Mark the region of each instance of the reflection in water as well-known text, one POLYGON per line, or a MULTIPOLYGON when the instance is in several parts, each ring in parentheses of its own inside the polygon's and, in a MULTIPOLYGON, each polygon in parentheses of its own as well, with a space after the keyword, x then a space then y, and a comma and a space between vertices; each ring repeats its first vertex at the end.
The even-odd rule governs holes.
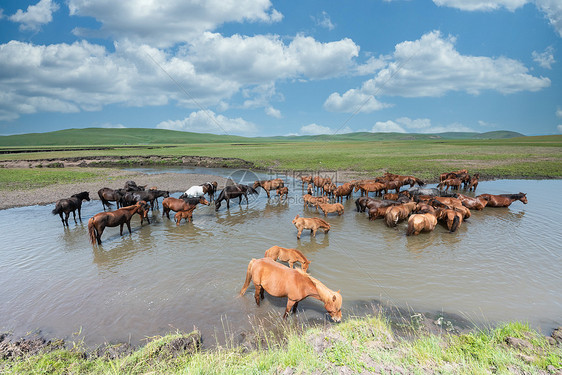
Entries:
MULTIPOLYGON (((561 249, 558 243, 562 213, 553 209, 548 197, 562 189, 562 181, 493 181, 480 183, 478 192, 501 193, 526 190, 530 204, 515 202, 508 208, 488 208, 476 212, 453 234, 440 224, 430 233, 406 237, 406 221, 394 228, 387 227, 382 220, 369 221, 366 213, 355 212, 354 199, 344 202, 345 214, 326 218, 333 227, 327 235, 319 231, 314 239, 307 230, 298 241, 292 220, 296 215, 325 218, 313 208, 303 208, 300 188, 291 189, 286 202, 260 194, 251 205, 233 203, 229 209, 223 206, 217 213, 212 206, 198 206, 193 215, 193 223, 177 223, 161 216, 159 209, 151 212, 151 224, 141 224, 137 216, 132 221, 132 234, 119 235, 119 228, 106 228, 101 246, 91 246, 87 233, 87 219, 100 211, 99 201, 85 202, 82 210, 83 222, 63 229, 59 220, 51 215, 52 205, 4 210, 0 218, 0 231, 5 245, 0 258, 0 316, 4 317, 3 327, 20 334, 39 328, 48 336, 65 338, 81 327, 89 344, 119 340, 137 343, 145 337, 165 333, 172 329, 191 330, 195 324, 207 339, 214 336, 226 318, 232 331, 239 332, 249 328, 250 319, 273 319, 274 326, 284 311, 286 299, 267 296, 261 307, 256 307, 251 288, 243 298, 235 298, 243 283, 249 259, 263 257, 265 250, 274 245, 301 250, 311 262, 310 273, 333 290, 341 289, 344 302, 344 315, 357 314, 372 308, 370 301, 379 298, 379 303, 398 310, 411 305, 418 311, 445 311, 473 317, 476 321, 519 320, 527 321, 545 331, 562 323, 562 302, 559 297, 561 249)), ((307 299, 299 305, 299 315, 287 322, 325 322, 326 316, 322 303, 314 299, 307 299)))

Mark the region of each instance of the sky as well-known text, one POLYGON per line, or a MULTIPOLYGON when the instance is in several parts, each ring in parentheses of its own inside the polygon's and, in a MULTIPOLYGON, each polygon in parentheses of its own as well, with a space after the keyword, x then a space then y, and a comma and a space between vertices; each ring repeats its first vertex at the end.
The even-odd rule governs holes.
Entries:
POLYGON ((120 128, 156 128, 208 133, 253 136, 335 134, 363 131, 374 132, 435 133, 451 131, 487 132, 507 129, 527 135, 562 134, 562 0, 311 0, 295 1, 243 0, 32 0, 5 0, 0 3, 0 135, 5 135, 93 127, 120 128))

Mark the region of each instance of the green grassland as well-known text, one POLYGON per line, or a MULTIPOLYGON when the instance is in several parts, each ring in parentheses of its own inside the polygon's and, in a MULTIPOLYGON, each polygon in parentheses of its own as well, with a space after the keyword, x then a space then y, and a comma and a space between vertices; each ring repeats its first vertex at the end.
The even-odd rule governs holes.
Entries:
POLYGON ((256 326, 250 346, 228 344, 210 349, 202 349, 197 331, 185 335, 177 332, 161 337, 153 338, 144 346, 134 351, 115 355, 117 345, 104 353, 88 351, 79 343, 67 344, 65 349, 56 344, 36 354, 18 356, 14 358, 0 358, 0 372, 7 374, 71 374, 261 374, 361 373, 366 372, 397 374, 425 374, 429 373, 450 374, 543 374, 558 370, 562 367, 562 346, 551 338, 545 337, 521 323, 506 323, 494 329, 477 329, 469 333, 456 335, 447 333, 444 329, 440 334, 430 334, 411 327, 412 331, 408 338, 397 335, 383 315, 352 318, 336 326, 307 328, 286 322, 280 323, 280 329, 275 333, 256 326))
MULTIPOLYGON (((562 135, 527 137, 514 137, 508 132, 494 132, 495 139, 481 139, 483 134, 462 133, 455 139, 447 139, 440 134, 438 138, 408 134, 411 140, 400 140, 405 134, 389 133, 354 133, 337 136, 249 138, 190 133, 151 129, 72 129, 65 131, 45 133, 42 144, 34 135, 0 137, 0 144, 9 146, 0 147, 0 161, 100 157, 124 157, 113 166, 131 167, 136 165, 138 157, 159 156, 180 164, 182 156, 201 156, 244 159, 254 164, 255 169, 282 171, 292 170, 312 172, 319 171, 346 171, 363 172, 367 175, 379 175, 387 171, 395 173, 415 175, 433 183, 442 172, 465 168, 471 173, 479 172, 482 179, 503 178, 562 178, 562 135), (378 140, 368 140, 370 134, 378 140)), ((163 165, 165 161, 146 161, 142 164, 163 165)), ((0 179, 4 171, 0 167, 0 179)))

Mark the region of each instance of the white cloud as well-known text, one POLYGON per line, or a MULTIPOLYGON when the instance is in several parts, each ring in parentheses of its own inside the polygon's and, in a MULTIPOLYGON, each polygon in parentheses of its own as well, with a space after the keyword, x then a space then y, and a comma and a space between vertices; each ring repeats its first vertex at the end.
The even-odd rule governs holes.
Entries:
POLYGON ((322 126, 314 123, 301 127, 298 134, 293 135, 314 135, 327 134, 332 135, 350 133, 354 131, 351 128, 347 127, 339 129, 334 129, 326 126, 322 126))
POLYGON ((400 125, 393 121, 389 120, 390 121, 382 122, 376 122, 373 126, 371 130, 371 132, 389 132, 406 133, 406 129, 405 131, 400 125))
POLYGON ((70 14, 85 17, 93 17, 102 24, 101 30, 75 29, 75 34, 83 36, 109 36, 119 39, 127 39, 141 43, 148 43, 155 46, 164 47, 170 46, 180 42, 187 42, 191 40, 202 32, 212 30, 227 22, 263 22, 268 23, 277 22, 282 19, 282 14, 273 8, 270 0, 247 0, 231 1, 215 0, 195 1, 177 0, 157 1, 135 0, 120 1, 108 0, 69 0, 70 14))
POLYGON ((439 125, 438 126, 432 125, 430 119, 411 119, 407 117, 402 117, 393 121, 389 120, 384 122, 380 121, 375 123, 370 132, 387 132, 410 133, 419 133, 428 134, 448 132, 473 132, 475 131, 459 123, 453 123, 445 126, 439 125))
POLYGON ((101 124, 100 127, 105 128, 126 128, 126 126, 122 124, 117 124, 107 123, 103 123, 105 124, 101 124))
POLYGON ((373 95, 369 95, 355 89, 350 89, 342 95, 338 93, 332 93, 327 99, 324 104, 325 109, 332 112, 345 112, 350 113, 361 112, 368 113, 392 106, 390 104, 382 103, 377 100, 373 95))
POLYGON ((489 123, 482 120, 479 120, 478 122, 479 126, 484 127, 497 128, 497 125, 493 123, 489 123))
POLYGON ((227 134, 232 134, 255 135, 257 128, 254 124, 241 118, 228 118, 222 115, 217 115, 213 112, 209 110, 201 110, 196 112, 192 112, 188 117, 182 120, 172 120, 164 121, 158 124, 156 128, 165 129, 187 131, 204 133, 227 134))
POLYGON ((557 128, 557 132, 562 134, 562 124, 560 125, 558 125, 557 128))
POLYGON ((38 30, 40 26, 48 23, 52 21, 52 13, 59 9, 59 5, 51 0, 40 0, 37 4, 28 6, 26 12, 19 9, 16 13, 9 17, 10 20, 14 22, 20 23, 20 30, 38 30))
POLYGON ((549 46, 543 53, 539 53, 535 51, 532 52, 532 56, 534 61, 538 63, 541 67, 548 69, 551 69, 552 65, 556 62, 553 55, 554 51, 553 47, 549 46))
POLYGON ((511 11, 513 11, 518 8, 526 4, 529 0, 433 0, 436 5, 440 6, 444 6, 451 7, 467 11, 487 11, 496 10, 503 7, 511 11))
POLYGON ((562 37, 562 2, 559 0, 535 0, 536 6, 543 12, 544 12, 549 21, 552 26, 557 32, 560 37, 562 37))
POLYGON ((349 90, 343 96, 333 92, 327 100, 324 107, 345 112, 358 110, 365 112, 377 109, 374 101, 370 104, 376 108, 362 106, 369 96, 389 95, 407 97, 438 97, 454 91, 477 95, 486 90, 492 90, 507 94, 523 91, 537 91, 550 86, 550 78, 530 76, 528 69, 519 61, 503 57, 493 58, 481 56, 461 55, 455 48, 456 39, 451 36, 444 38, 439 31, 433 31, 422 36, 419 40, 402 42, 396 45, 393 55, 389 58, 385 67, 377 72, 373 78, 364 82, 361 88, 349 90))
POLYGON ((280 110, 270 106, 269 106, 265 108, 265 113, 269 116, 274 117, 279 119, 283 117, 280 110))
POLYGON ((497 10, 504 7, 510 11, 514 11, 528 3, 534 3, 537 8, 544 13, 549 22, 560 36, 562 38, 562 2, 559 0, 433 0, 436 5, 451 7, 467 11, 488 11, 497 10))
POLYGON ((219 75, 251 84, 280 79, 291 78, 322 79, 338 76, 347 73, 354 64, 353 59, 358 56, 359 48, 352 40, 346 38, 339 41, 323 43, 317 41, 311 37, 298 35, 291 40, 289 44, 285 44, 278 35, 257 35, 252 37, 237 35, 225 37, 217 33, 206 32, 202 34, 200 38, 194 40, 185 52, 186 56, 200 71, 219 75))
POLYGON ((323 11, 321 15, 322 16, 315 17, 311 17, 315 23, 317 25, 321 27, 325 28, 329 30, 334 30, 335 26, 332 22, 327 12, 323 11))
POLYGON ((562 118, 562 108, 558 107, 556 111, 556 116, 560 118, 562 118))

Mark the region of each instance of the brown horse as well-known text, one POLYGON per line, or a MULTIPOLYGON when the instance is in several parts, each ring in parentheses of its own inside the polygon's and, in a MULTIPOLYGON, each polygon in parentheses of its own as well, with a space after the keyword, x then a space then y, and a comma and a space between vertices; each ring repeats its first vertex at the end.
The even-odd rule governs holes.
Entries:
POLYGON ((462 183, 461 179, 457 178, 450 178, 440 182, 437 186, 437 188, 441 189, 446 186, 445 191, 447 191, 451 186, 451 190, 456 189, 454 190, 459 190, 462 183))
POLYGON ((336 202, 340 202, 340 199, 343 204, 343 198, 346 197, 346 199, 350 199, 351 196, 353 192, 353 186, 352 184, 348 182, 343 184, 336 188, 334 192, 334 196, 336 197, 336 202))
POLYGON ((311 262, 305 257, 303 253, 295 249, 285 248, 277 246, 273 246, 265 251, 265 258, 270 258, 274 260, 274 261, 279 260, 289 263, 289 267, 293 269, 293 264, 300 261, 302 270, 306 272, 311 262))
POLYGON ((192 209, 184 211, 178 211, 175 215, 175 217, 176 225, 179 226, 182 219, 185 219, 186 222, 193 222, 192 218, 194 207, 192 209))
POLYGON ((267 180, 258 180, 254 182, 253 189, 257 189, 257 187, 262 187, 266 193, 268 198, 270 198, 270 190, 275 190, 279 188, 284 187, 284 181, 280 178, 275 178, 277 179, 267 180))
POLYGON ((129 233, 131 234, 130 222, 133 215, 138 213, 141 217, 141 226, 142 224, 142 219, 145 218, 149 210, 149 206, 145 201, 140 201, 134 205, 120 208, 110 212, 102 212, 95 215, 88 220, 88 229, 90 241, 93 244, 97 243, 101 245, 101 235, 106 227, 113 227, 120 226, 120 235, 123 235, 123 227, 126 223, 129 233))
POLYGON ((303 195, 303 208, 311 206, 316 206, 316 211, 318 208, 317 204, 324 203, 328 203, 329 200, 328 197, 320 196, 322 197, 315 196, 309 195, 311 194, 305 194, 307 195, 303 195))
POLYGON ((499 194, 501 195, 482 194, 477 197, 481 197, 487 201, 487 207, 507 207, 511 205, 514 201, 519 200, 525 204, 529 203, 528 202, 527 198, 525 193, 521 192, 517 194, 499 194))
POLYGON ((387 188, 385 184, 377 182, 368 182, 366 183, 362 183, 355 185, 355 187, 354 192, 361 191, 361 196, 368 196, 369 192, 374 192, 376 196, 377 194, 382 195, 382 192, 386 193, 387 192, 387 188))
POLYGON ((170 210, 176 212, 193 210, 199 204, 209 205, 209 202, 202 196, 195 198, 190 198, 180 199, 171 197, 165 198, 162 202, 163 211, 162 216, 166 215, 170 219, 169 214, 170 210))
POLYGON ((466 169, 462 169, 457 171, 451 172, 446 172, 441 174, 440 177, 440 181, 443 181, 449 178, 457 178, 459 175, 464 174, 468 174, 468 170, 466 169))
POLYGON ((410 215, 412 211, 416 208, 417 204, 416 202, 409 202, 404 204, 392 206, 386 210, 385 217, 385 223, 390 227, 396 226, 399 221, 404 220, 410 215))
POLYGON ((372 207, 368 209, 368 216, 370 221, 377 219, 385 217, 387 210, 392 206, 372 206, 372 207))
POLYGON ((299 177, 301 178, 303 188, 304 188, 305 184, 310 184, 314 181, 313 180, 312 176, 306 175, 308 176, 303 176, 299 177))
POLYGON ((76 224, 76 215, 75 211, 78 211, 79 220, 81 221, 81 205, 83 200, 90 201, 89 192, 85 191, 80 193, 72 195, 69 199, 61 199, 56 202, 55 207, 52 211, 52 214, 56 215, 57 214, 60 216, 63 226, 69 226, 68 221, 69 216, 71 211, 76 224), (63 218, 63 213, 65 214, 65 218, 63 218))
POLYGON ((288 196, 288 187, 280 187, 282 188, 277 188, 276 192, 277 194, 275 195, 279 196, 279 199, 287 198, 288 196))
POLYGON ((315 237, 316 233, 318 229, 323 229, 324 233, 328 233, 331 227, 329 223, 324 220, 316 217, 312 218, 308 218, 300 217, 297 215, 292 221, 298 231, 297 235, 297 239, 300 239, 301 234, 304 229, 310 229, 312 237, 315 237))
POLYGON ((448 209, 440 209, 436 210, 436 216, 438 220, 445 223, 450 233, 454 232, 459 228, 462 223, 463 219, 463 214, 455 209, 446 208, 448 209))
POLYGON ((408 225, 406 234, 409 236, 412 235, 417 235, 424 231, 433 231, 437 223, 437 217, 432 213, 427 213, 423 214, 415 214, 411 215, 408 219, 408 225))
POLYGON ((284 320, 291 313, 291 309, 295 313, 299 302, 307 297, 313 297, 323 302, 325 308, 333 320, 337 322, 341 321, 342 312, 341 314, 342 297, 339 291, 335 292, 331 290, 319 281, 312 277, 302 270, 289 268, 268 258, 253 259, 249 262, 245 281, 239 296, 243 296, 252 280, 255 288, 254 297, 257 305, 260 306, 260 301, 264 296, 264 290, 274 297, 286 297, 288 298, 285 312, 283 316, 284 320))
POLYGON ((468 190, 476 192, 475 191, 478 185, 479 179, 479 173, 475 173, 470 179, 468 185, 468 190))
POLYGON ((462 194, 458 194, 458 197, 462 203, 462 205, 469 209, 470 209, 482 210, 487 204, 489 202, 482 197, 474 197, 476 198, 466 196, 462 194))
POLYGON ((332 204, 328 203, 317 203, 317 208, 318 206, 327 218, 327 213, 336 213, 341 216, 344 212, 344 206, 340 203, 336 203, 332 204))

